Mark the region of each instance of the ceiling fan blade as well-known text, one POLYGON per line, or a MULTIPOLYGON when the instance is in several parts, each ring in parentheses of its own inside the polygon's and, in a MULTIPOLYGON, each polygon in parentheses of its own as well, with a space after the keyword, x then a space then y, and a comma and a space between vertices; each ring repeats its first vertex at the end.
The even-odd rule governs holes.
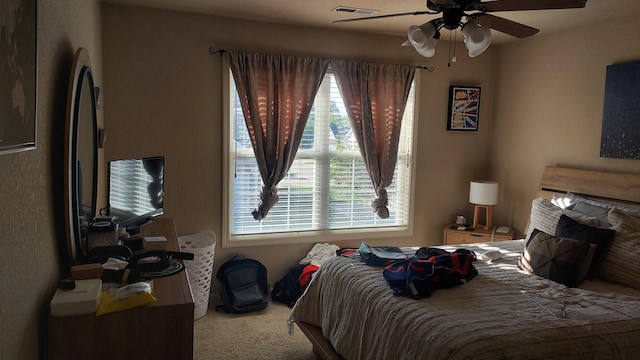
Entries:
POLYGON ((479 13, 468 16, 480 25, 487 26, 493 29, 513 36, 519 38, 523 38, 535 35, 539 30, 535 28, 527 26, 517 22, 489 14, 482 13, 479 13))
POLYGON ((349 22, 367 20, 384 18, 401 16, 412 15, 416 15, 431 14, 429 15, 437 14, 437 12, 427 11, 418 11, 414 12, 400 13, 393 14, 374 16, 359 18, 346 19, 333 21, 333 23, 338 23, 349 22))
POLYGON ((496 1, 482 2, 478 1, 467 6, 467 10, 476 10, 484 12, 515 11, 532 10, 559 9, 580 8, 584 8, 587 0, 498 0, 496 1))
POLYGON ((439 6, 444 7, 454 8, 460 6, 456 0, 428 0, 431 2, 439 6))

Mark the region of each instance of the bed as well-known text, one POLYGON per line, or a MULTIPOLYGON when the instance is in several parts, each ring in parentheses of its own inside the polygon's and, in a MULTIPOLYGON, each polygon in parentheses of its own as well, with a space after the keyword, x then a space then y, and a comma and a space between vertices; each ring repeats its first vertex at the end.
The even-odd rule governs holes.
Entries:
MULTIPOLYGON (((448 289, 438 289, 430 297, 420 300, 394 295, 383 277, 381 268, 371 267, 354 258, 337 257, 324 264, 292 310, 290 321, 296 323, 313 344, 314 352, 322 359, 607 359, 631 359, 640 354, 640 273, 637 269, 640 257, 640 230, 632 226, 622 225, 615 219, 608 226, 617 230, 597 273, 591 275, 577 287, 568 287, 546 278, 522 271, 517 265, 528 239, 463 245, 479 254, 489 251, 499 251, 503 258, 489 262, 478 260, 474 264, 480 274, 467 284, 448 289)), ((640 179, 640 175, 593 171, 548 166, 544 171, 536 199, 532 202, 531 229, 555 226, 549 218, 539 216, 539 205, 564 199, 568 193, 586 204, 606 204, 626 211, 621 217, 640 215, 640 179)), ((577 219, 586 226, 605 228, 593 213, 577 219)), ((552 216, 573 215, 573 210, 554 208, 552 216)), ((442 247, 451 251, 454 247, 442 247)))

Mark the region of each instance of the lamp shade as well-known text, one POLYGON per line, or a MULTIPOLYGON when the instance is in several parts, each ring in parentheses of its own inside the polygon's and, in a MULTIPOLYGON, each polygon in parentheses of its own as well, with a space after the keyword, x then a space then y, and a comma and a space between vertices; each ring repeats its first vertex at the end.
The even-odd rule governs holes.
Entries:
POLYGON ((463 25, 462 32, 465 45, 469 51, 469 56, 474 57, 478 56, 484 52, 489 46, 491 42, 491 31, 489 27, 485 26, 481 26, 476 24, 472 22, 469 22, 463 25))
POLYGON ((480 205, 496 205, 498 200, 498 193, 499 185, 497 182, 481 181, 470 181, 469 201, 470 203, 480 205))
POLYGON ((428 22, 420 26, 413 25, 408 28, 408 37, 409 41, 420 55, 427 57, 432 57, 435 53, 435 48, 439 39, 433 37, 436 35, 437 29, 433 23, 428 22))

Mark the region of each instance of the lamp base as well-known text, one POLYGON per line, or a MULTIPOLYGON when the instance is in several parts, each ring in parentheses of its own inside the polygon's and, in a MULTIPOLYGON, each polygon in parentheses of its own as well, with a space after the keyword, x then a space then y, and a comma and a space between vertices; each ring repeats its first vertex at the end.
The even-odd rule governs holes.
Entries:
POLYGON ((492 229, 492 220, 491 222, 492 214, 492 205, 475 205, 474 210, 473 224, 473 228, 479 228, 488 230, 492 229), (486 224, 479 224, 480 212, 484 207, 485 213, 486 224))

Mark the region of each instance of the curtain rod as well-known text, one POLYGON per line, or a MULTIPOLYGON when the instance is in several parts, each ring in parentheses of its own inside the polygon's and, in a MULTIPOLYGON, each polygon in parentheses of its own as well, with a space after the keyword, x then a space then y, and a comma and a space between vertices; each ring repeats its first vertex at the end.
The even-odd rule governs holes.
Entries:
MULTIPOLYGON (((209 47, 208 52, 213 55, 217 54, 221 54, 226 53, 226 50, 222 49, 217 49, 213 47, 209 47)), ((429 72, 433 72, 435 71, 435 67, 433 66, 429 67, 421 66, 416 66, 417 69, 426 70, 429 72)))
POLYGON ((209 47, 209 53, 213 55, 218 54, 218 53, 222 54, 226 52, 226 50, 220 49, 216 49, 213 47, 209 47))

